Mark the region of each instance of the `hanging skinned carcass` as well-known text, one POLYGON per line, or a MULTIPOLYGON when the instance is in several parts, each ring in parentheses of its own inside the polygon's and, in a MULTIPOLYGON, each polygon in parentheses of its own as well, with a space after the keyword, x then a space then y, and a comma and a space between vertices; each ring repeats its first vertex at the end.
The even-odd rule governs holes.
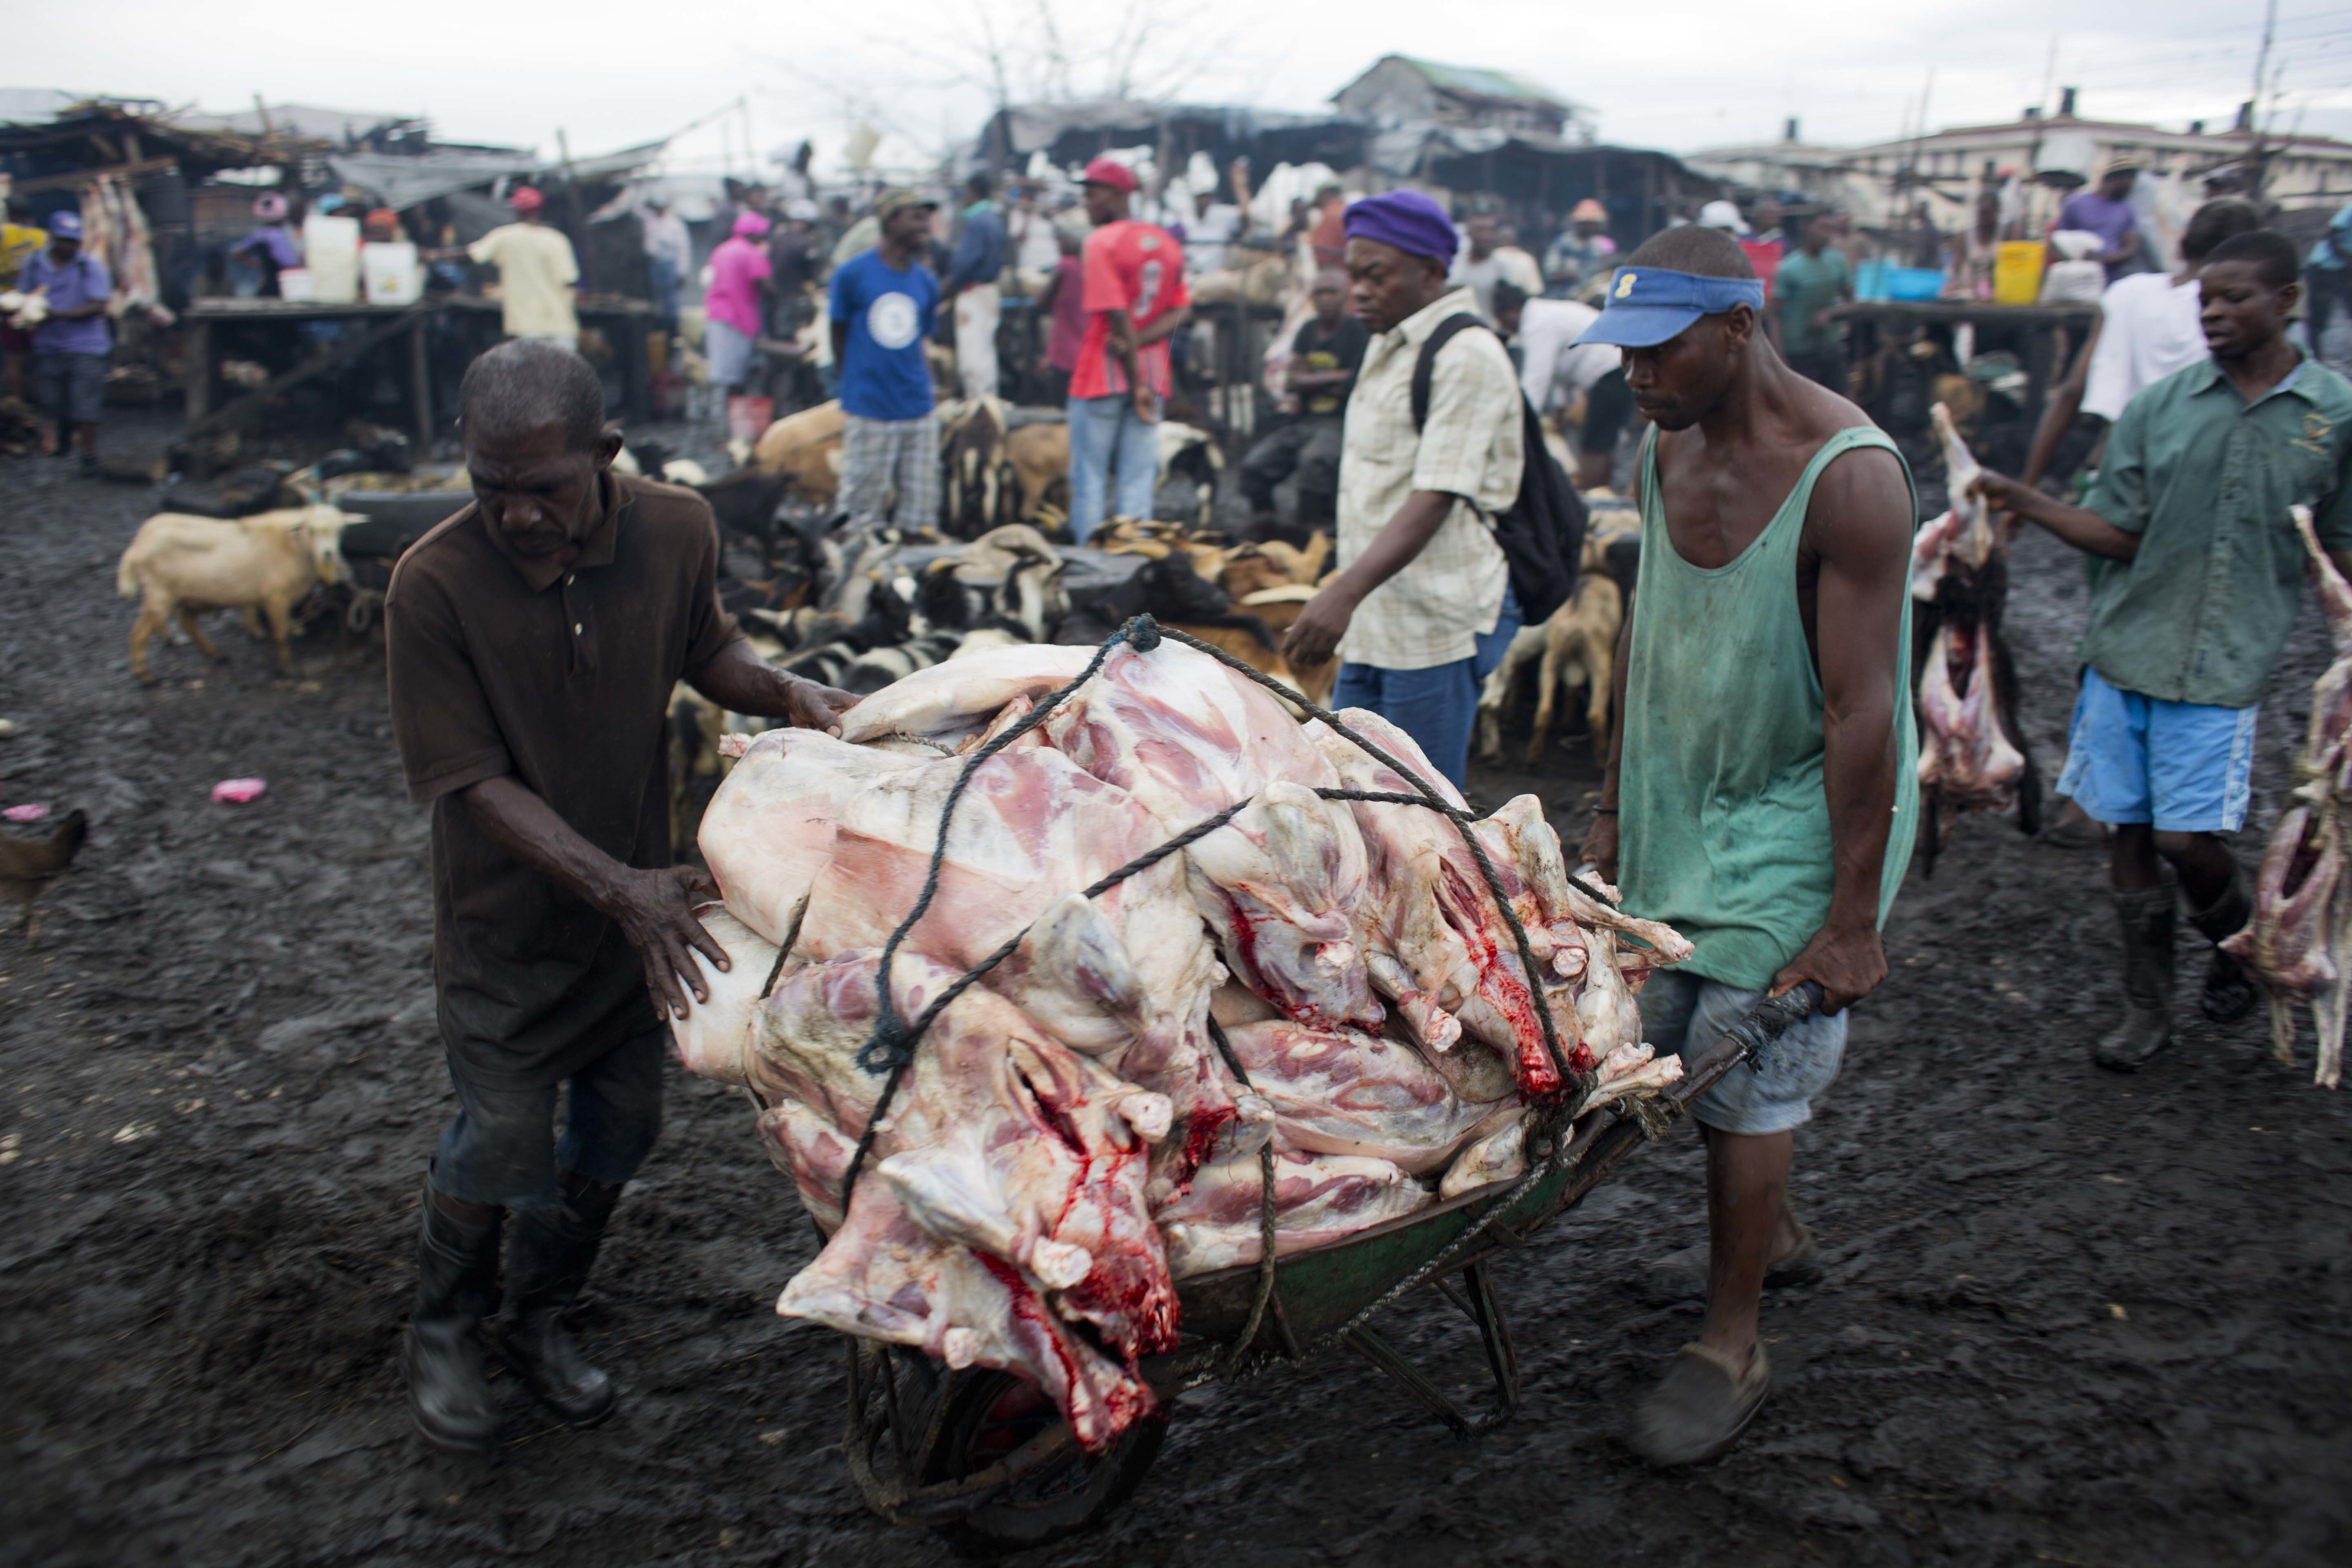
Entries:
POLYGON ((2344 875, 2345 811, 2352 794, 2352 589, 2318 542, 2311 511, 2299 504, 2291 510, 2308 553, 2334 642, 2335 658, 2315 683, 2312 709, 2291 803, 2274 826, 2256 879, 2252 915, 2245 930, 2222 941, 2221 948, 2249 969, 2266 988, 2275 1051, 2283 1065, 2293 1065, 2296 1003, 2309 1006, 2318 1038, 2315 1082, 2332 1089, 2340 1083, 2347 996, 2352 971, 2352 892, 2344 875))
POLYGON ((1931 418, 1944 458, 1948 510, 1917 529, 1912 556, 1914 692, 1919 735, 1918 774, 1921 789, 1923 874, 1932 874, 1944 815, 2017 808, 2020 828, 2030 836, 2040 829, 2040 776, 2016 721, 2018 683, 2000 626, 2007 594, 2007 552, 1992 527, 1989 508, 1970 489, 1980 469, 1942 403, 1931 408, 1931 418))
POLYGON ((1176 1342, 1178 1279, 1263 1258, 1269 1194, 1276 1255, 1310 1248, 1527 1172, 1531 1106, 1595 1107, 1678 1082, 1682 1065, 1641 1043, 1634 995, 1652 967, 1688 956, 1683 938, 1580 890, 1533 795, 1476 820, 1406 735, 1360 710, 1335 716, 1385 760, 1321 721, 1302 725, 1269 692, 1194 647, 1141 638, 1096 650, 1022 645, 951 659, 890 685, 843 715, 840 737, 793 729, 730 741, 738 761, 706 812, 698 842, 725 898, 705 916, 730 966, 704 970, 710 998, 674 1028, 687 1067, 751 1091, 761 1139, 828 1240, 780 1297, 778 1310, 961 1366, 1004 1369, 1044 1390, 1092 1453, 1155 1405, 1139 1363, 1176 1342), (1414 796, 1426 780, 1447 812, 1372 796, 1414 796))

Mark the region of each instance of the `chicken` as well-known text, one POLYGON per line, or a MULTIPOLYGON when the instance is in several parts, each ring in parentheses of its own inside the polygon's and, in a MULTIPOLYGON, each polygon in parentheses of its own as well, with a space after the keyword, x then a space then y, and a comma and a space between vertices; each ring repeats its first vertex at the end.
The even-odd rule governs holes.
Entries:
POLYGON ((2345 879, 2342 815, 2352 792, 2352 757, 2347 757, 2347 736, 2352 730, 2352 590, 2319 542, 2309 509, 2296 505, 2293 518, 2306 548, 2335 644, 2335 658, 2317 679, 2294 803, 2274 826, 2257 876, 2252 919, 2246 928, 2220 944, 2261 981, 2268 996, 2274 1047, 2282 1064, 2293 1064, 2295 1003, 2309 1005, 2318 1039, 2315 1082, 2333 1089, 2340 1084, 2347 996, 2347 975, 2352 973, 2352 891, 2345 879))
POLYGON ((35 901, 52 881, 64 873, 87 839, 89 824, 87 812, 76 808, 42 838, 31 839, 0 832, 0 892, 21 905, 23 936, 28 946, 37 940, 38 927, 35 901))

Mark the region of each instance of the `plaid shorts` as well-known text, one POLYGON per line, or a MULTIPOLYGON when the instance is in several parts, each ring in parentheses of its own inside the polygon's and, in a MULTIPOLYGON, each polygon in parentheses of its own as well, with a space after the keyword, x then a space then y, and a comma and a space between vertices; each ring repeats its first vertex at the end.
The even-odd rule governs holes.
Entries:
POLYGON ((100 419, 110 356, 103 353, 49 352, 33 355, 35 385, 42 405, 59 425, 61 441, 64 425, 95 423, 100 419))
POLYGON ((908 531, 938 526, 942 489, 939 427, 935 414, 911 420, 887 421, 845 416, 843 438, 840 502, 853 529, 870 529, 889 522, 908 531))

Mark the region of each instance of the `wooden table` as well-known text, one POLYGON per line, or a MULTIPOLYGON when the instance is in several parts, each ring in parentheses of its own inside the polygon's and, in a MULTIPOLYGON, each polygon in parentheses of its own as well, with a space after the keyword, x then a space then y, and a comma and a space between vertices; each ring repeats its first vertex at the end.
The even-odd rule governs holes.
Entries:
POLYGON ((218 370, 216 324, 226 322, 304 323, 321 321, 351 323, 353 329, 341 344, 217 409, 224 416, 254 398, 286 390, 319 374, 353 362, 370 348, 405 332, 414 433, 419 453, 429 450, 432 436, 432 406, 425 331, 434 306, 425 301, 411 305, 352 303, 334 304, 268 299, 203 299, 192 301, 184 311, 187 437, 194 437, 214 421, 218 370))
POLYGON ((1853 301, 1832 309, 1832 317, 1854 323, 1872 342, 1857 342, 1849 358, 1858 361, 1875 350, 1879 331, 1937 325, 1972 325, 1980 338, 1988 331, 2024 333, 2023 361, 2028 380, 2025 416, 2030 422, 2039 419, 2054 363, 2060 376, 2065 372, 2053 352, 2053 338, 2061 329, 2068 334, 2068 353, 2082 341, 2099 314, 2095 305, 2011 306, 1984 301, 1853 301))
MULTIPOLYGON (((576 302, 575 312, 583 329, 594 328, 610 342, 619 359, 623 386, 622 419, 633 426, 651 422, 649 371, 646 342, 647 333, 659 322, 657 307, 647 301, 610 295, 584 295, 576 302)), ((454 294, 439 297, 441 307, 457 312, 498 313, 504 309, 499 300, 474 295, 454 294)))

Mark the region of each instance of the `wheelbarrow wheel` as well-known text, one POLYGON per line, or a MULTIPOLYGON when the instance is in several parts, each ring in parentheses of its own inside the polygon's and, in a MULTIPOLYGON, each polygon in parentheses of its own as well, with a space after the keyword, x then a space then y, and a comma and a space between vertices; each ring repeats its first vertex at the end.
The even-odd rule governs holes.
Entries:
MULTIPOLYGON (((1041 1545, 1083 1531, 1110 1515, 1130 1497, 1155 1459, 1167 1432, 1165 1410, 1136 1419, 1103 1455, 1090 1456, 1077 1450, 1026 1477, 954 1523, 939 1526, 937 1531, 962 1554, 984 1557, 1041 1545)), ((940 1422, 940 1436, 923 1478, 929 1483, 958 1480, 996 1463, 1062 1419, 1053 1404, 1031 1383, 1009 1373, 987 1370, 952 1380, 940 1422)))

